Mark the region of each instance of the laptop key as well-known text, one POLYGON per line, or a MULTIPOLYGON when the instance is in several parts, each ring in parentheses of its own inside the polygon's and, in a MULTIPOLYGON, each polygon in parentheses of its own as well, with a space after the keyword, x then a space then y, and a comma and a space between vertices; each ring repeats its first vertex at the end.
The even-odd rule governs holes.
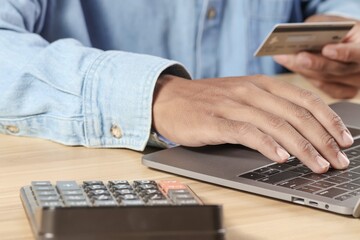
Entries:
POLYGON ((342 195, 338 197, 334 198, 337 200, 344 201, 355 196, 351 195, 352 194, 345 194, 343 195, 342 195))
POLYGON ((360 185, 360 179, 357 179, 349 182, 355 184, 360 185))
POLYGON ((254 173, 262 174, 263 173, 271 169, 272 168, 266 167, 262 167, 262 168, 252 171, 254 173))
POLYGON ((280 172, 281 171, 267 167, 264 167, 253 171, 251 172, 253 173, 257 173, 265 176, 269 176, 280 172))
POLYGON ((355 179, 360 178, 360 174, 358 173, 353 172, 349 171, 342 173, 338 175, 337 176, 337 177, 341 177, 349 179, 355 179))
POLYGON ((301 164, 301 161, 296 158, 291 158, 286 162, 284 162, 288 165, 295 166, 297 166, 301 164))
POLYGON ((322 174, 322 175, 327 176, 335 176, 342 173, 342 171, 332 168, 330 168, 327 172, 322 174))
POLYGON ((262 174, 264 174, 264 175, 268 176, 276 174, 282 172, 279 170, 274 169, 270 169, 262 174))
POLYGON ((350 169, 355 168, 360 166, 360 161, 357 161, 351 160, 349 164, 348 169, 350 169))
POLYGON ((360 167, 355 167, 357 168, 353 168, 352 167, 351 172, 360 173, 360 167))
POLYGON ((351 157, 355 157, 360 156, 360 150, 358 148, 354 148, 356 149, 346 150, 344 151, 347 156, 351 157))
POLYGON ((281 164, 277 163, 276 164, 270 165, 268 167, 279 170, 285 170, 292 167, 292 166, 285 163, 281 164))
POLYGON ((246 173, 238 176, 240 177, 249 179, 253 180, 257 180, 265 177, 266 176, 258 173, 251 172, 247 172, 249 173, 246 173))
POLYGON ((300 187, 302 188, 295 189, 297 190, 309 193, 313 193, 321 190, 320 188, 312 186, 313 185, 307 185, 305 186, 300 187))
POLYGON ((360 194, 360 190, 357 190, 350 193, 350 194, 354 196, 359 196, 360 194))
POLYGON ((319 187, 317 188, 325 189, 331 187, 335 185, 336 184, 325 181, 320 181, 316 182, 310 185, 312 186, 319 187))
POLYGON ((334 177, 330 177, 326 179, 326 181, 338 184, 344 183, 348 181, 348 179, 336 176, 332 176, 334 177))
POLYGON ((311 180, 299 177, 297 178, 296 178, 286 181, 279 183, 278 186, 286 187, 287 188, 291 188, 293 189, 298 187, 302 185, 308 184, 314 182, 311 180))
POLYGON ((358 185, 350 183, 345 183, 343 184, 337 186, 337 187, 350 190, 356 190, 360 188, 360 185, 358 185))
POLYGON ((316 194, 322 196, 326 197, 333 198, 337 196, 348 192, 348 191, 343 189, 337 188, 329 188, 331 189, 324 190, 320 192, 319 192, 316 194))
POLYGON ((303 175, 302 177, 317 181, 318 180, 320 180, 325 178, 328 177, 320 174, 312 173, 308 173, 310 174, 303 175))
POLYGON ((259 181, 271 184, 275 184, 279 182, 284 181, 288 179, 294 178, 299 176, 300 175, 302 174, 290 171, 285 171, 287 172, 282 172, 274 175, 268 176, 270 177, 263 178, 259 180, 257 181, 259 181))
POLYGON ((310 169, 304 166, 301 166, 291 169, 291 171, 300 173, 305 174, 310 173, 311 171, 310 169))

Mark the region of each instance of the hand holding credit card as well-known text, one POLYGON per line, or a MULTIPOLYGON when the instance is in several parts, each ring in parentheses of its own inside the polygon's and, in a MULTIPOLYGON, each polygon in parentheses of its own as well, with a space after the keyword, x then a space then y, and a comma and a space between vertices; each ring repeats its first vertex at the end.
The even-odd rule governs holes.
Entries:
POLYGON ((315 22, 310 23, 297 23, 277 24, 269 34, 254 54, 256 56, 264 56, 284 54, 294 54, 302 51, 319 52, 326 44, 335 43, 339 43, 354 26, 355 22, 315 22))

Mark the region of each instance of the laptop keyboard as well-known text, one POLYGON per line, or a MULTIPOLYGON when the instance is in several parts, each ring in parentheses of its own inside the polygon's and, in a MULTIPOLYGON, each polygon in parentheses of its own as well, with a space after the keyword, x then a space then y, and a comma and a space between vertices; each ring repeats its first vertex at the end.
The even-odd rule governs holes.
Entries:
POLYGON ((344 150, 350 161, 350 164, 348 168, 344 170, 337 170, 330 167, 329 171, 323 174, 318 174, 314 173, 304 165, 295 157, 291 157, 287 162, 282 164, 274 163, 238 176, 240 177, 279 186, 318 195, 343 201, 356 196, 360 196, 360 145, 344 150))

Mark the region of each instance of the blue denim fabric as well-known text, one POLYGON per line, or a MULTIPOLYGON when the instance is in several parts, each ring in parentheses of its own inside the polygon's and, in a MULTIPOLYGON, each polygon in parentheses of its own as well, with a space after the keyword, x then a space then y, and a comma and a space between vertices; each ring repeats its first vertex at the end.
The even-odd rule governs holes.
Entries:
POLYGON ((257 73, 272 74, 278 73, 281 68, 273 62, 270 57, 254 58, 252 54, 275 23, 303 21, 306 16, 317 13, 331 13, 356 18, 360 18, 360 1, 354 0, 303 1, 299 0, 128 0, 115 1, 110 0, 1 0, 0 8, 0 133, 39 137, 70 145, 83 145, 91 147, 125 147, 142 151, 148 141, 151 128, 152 96, 155 84, 160 74, 164 71, 190 79, 189 73, 195 78, 248 75, 257 73), (121 133, 117 138, 111 130, 113 126, 117 126, 121 133))

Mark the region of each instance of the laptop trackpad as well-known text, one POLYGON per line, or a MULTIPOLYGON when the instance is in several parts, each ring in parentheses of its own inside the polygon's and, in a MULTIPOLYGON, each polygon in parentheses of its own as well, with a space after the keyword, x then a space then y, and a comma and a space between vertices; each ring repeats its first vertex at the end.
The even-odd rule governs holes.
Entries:
MULTIPOLYGON (((188 147, 177 147, 156 153, 156 157, 154 161, 175 167, 191 171, 214 176, 228 178, 259 167, 273 163, 272 161, 266 158, 258 152, 240 145, 224 144, 226 145, 198 147, 194 148, 188 147)), ((147 160, 152 160, 152 154, 147 156, 147 160)))

